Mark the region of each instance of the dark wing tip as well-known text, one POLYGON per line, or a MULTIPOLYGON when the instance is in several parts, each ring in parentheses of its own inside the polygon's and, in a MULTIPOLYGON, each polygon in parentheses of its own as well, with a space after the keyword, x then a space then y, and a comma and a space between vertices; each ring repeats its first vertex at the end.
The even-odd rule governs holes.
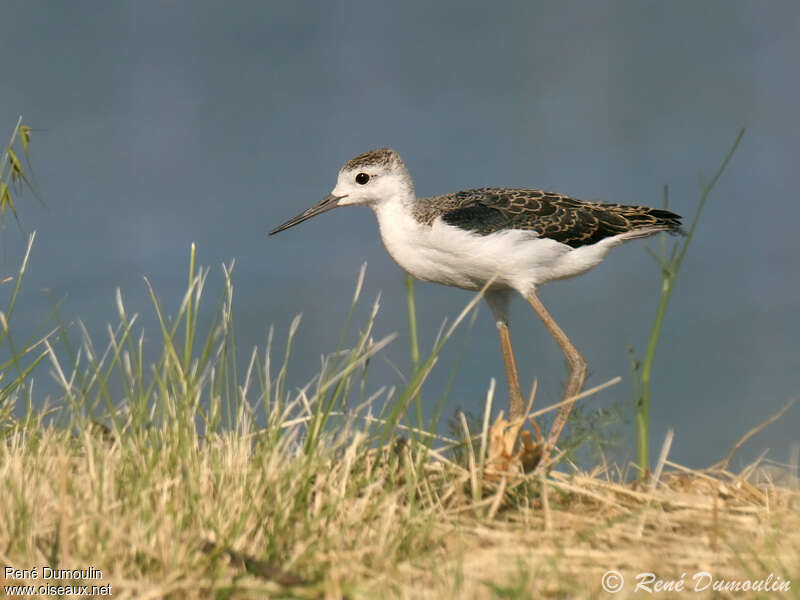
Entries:
POLYGON ((656 219, 656 225, 664 227, 664 230, 670 233, 680 235, 687 235, 686 231, 682 227, 682 216, 665 209, 654 209, 649 209, 649 214, 656 219))

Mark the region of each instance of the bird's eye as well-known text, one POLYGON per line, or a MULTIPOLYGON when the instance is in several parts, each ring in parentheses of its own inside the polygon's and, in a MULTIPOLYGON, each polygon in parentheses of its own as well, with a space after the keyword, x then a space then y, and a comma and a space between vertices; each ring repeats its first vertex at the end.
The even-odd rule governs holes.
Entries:
POLYGON ((355 180, 358 184, 363 185, 365 185, 369 180, 369 175, 365 173, 361 172, 356 175, 355 180))

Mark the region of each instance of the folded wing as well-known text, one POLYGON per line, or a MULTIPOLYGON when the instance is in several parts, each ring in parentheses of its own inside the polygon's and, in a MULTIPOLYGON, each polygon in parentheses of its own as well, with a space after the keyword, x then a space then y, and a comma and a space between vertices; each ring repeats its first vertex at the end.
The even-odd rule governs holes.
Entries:
POLYGON ((480 188, 437 197, 437 204, 445 209, 438 214, 447 224, 483 235, 487 235, 510 229, 535 231, 540 236, 566 244, 574 248, 596 243, 606 238, 628 233, 630 238, 650 235, 659 231, 681 233, 681 216, 666 210, 646 207, 583 201, 558 194, 538 190, 494 188, 480 188))

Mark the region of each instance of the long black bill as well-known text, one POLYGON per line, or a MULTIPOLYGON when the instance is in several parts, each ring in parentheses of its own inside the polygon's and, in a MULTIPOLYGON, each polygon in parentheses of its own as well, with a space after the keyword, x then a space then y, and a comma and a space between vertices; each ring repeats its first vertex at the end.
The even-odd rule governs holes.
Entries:
POLYGON ((344 196, 327 195, 322 201, 282 224, 268 233, 272 235, 296 225, 317 215, 337 207, 339 202, 344 196))

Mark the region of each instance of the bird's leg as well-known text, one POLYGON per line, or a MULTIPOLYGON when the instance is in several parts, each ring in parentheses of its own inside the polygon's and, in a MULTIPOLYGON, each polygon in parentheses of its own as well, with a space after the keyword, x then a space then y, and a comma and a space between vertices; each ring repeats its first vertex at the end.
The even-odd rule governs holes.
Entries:
MULTIPOLYGON (((573 397, 579 393, 583 385, 586 375, 587 366, 585 361, 563 331, 554 320, 534 291, 531 291, 526 297, 562 350, 569 364, 570 370, 564 395, 565 400, 573 397)), ((561 434, 573 405, 574 401, 568 403, 561 407, 554 421, 548 437, 548 443, 550 447, 554 446, 561 434)))
MULTIPOLYGON (((527 408, 524 404, 511 342, 509 329, 507 321, 498 321, 497 325, 501 343, 509 387, 509 421, 516 424, 511 427, 523 427, 520 421, 526 417, 533 400, 532 396, 527 408)), ((530 423, 538 436, 535 444, 529 431, 520 429, 513 445, 515 455, 518 457, 524 473, 528 473, 534 470, 539 463, 543 455, 544 446, 539 428, 531 418, 530 423)))
POLYGON ((508 419, 513 421, 524 417, 524 405, 509 332, 509 290, 503 289, 488 289, 485 294, 485 299, 491 310, 498 330, 507 376, 509 391, 509 404, 508 419))
POLYGON ((524 405, 512 346, 510 336, 508 324, 506 321, 498 321, 497 326, 504 360, 508 383, 509 391, 509 420, 512 421, 518 420, 524 416, 524 405))

